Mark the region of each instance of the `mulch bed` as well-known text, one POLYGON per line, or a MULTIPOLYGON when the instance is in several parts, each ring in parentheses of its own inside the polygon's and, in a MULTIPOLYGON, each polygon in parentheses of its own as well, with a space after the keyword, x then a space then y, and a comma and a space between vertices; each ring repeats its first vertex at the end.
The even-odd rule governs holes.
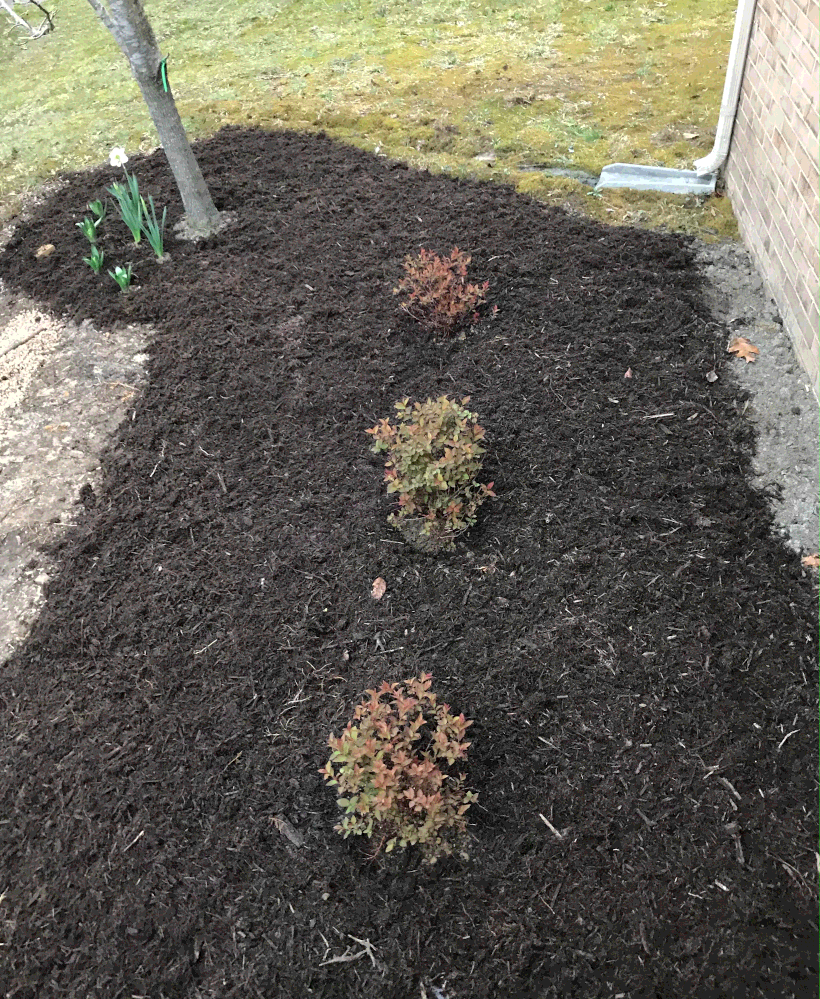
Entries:
MULTIPOLYGON (((171 261, 159 267, 117 221, 106 222, 106 266, 133 260, 138 286, 128 297, 80 263, 88 248, 74 224, 121 170, 75 174, 15 235, 0 258, 0 277, 59 315, 154 325, 149 385, 105 456, 102 489, 84 488, 82 521, 55 553, 61 567, 30 641, 2 670, 1 989, 4 996, 437 999, 816 995, 817 613, 812 576, 773 533, 768 499, 748 485, 754 440, 725 352, 727 330, 710 320, 686 237, 595 225, 497 186, 428 175, 316 136, 227 129, 195 148, 218 207, 239 213, 234 225, 199 245, 168 240, 171 261), (470 809, 470 859, 372 858, 371 844, 334 833, 340 810, 318 772, 366 687, 431 671, 438 696, 473 721, 467 775, 480 800, 470 809), (451 554, 419 554, 385 523, 392 506, 365 429, 391 413, 398 398, 469 395, 490 441, 484 472, 498 494, 451 554), (399 311, 393 294, 405 255, 423 247, 472 253, 471 277, 490 280, 489 308, 463 337, 438 343, 399 311), (388 584, 380 602, 370 596, 376 576, 388 584)), ((174 223, 182 211, 162 153, 128 164, 174 223)))

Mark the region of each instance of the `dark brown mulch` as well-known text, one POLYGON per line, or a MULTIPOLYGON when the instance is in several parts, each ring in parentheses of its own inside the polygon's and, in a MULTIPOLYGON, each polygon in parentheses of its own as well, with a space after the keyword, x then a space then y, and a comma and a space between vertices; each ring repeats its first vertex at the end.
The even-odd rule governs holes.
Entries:
MULTIPOLYGON (((147 390, 106 457, 104 487, 84 492, 85 518, 58 552, 62 567, 31 641, 2 671, 2 993, 14 997, 360 997, 364 999, 606 997, 816 996, 816 608, 813 580, 773 533, 767 500, 747 484, 753 440, 724 358, 726 331, 709 320, 685 238, 593 225, 499 187, 427 175, 315 136, 227 129, 196 149, 219 206, 240 213, 234 226, 199 246, 168 240, 172 261, 158 267, 147 249, 127 251, 123 226, 109 221, 103 243, 110 265, 132 259, 140 286, 127 298, 79 263, 87 248, 75 223, 118 170, 75 175, 14 237, 0 259, 2 279, 53 309, 100 323, 151 322, 156 328, 147 390), (473 720, 468 779, 480 798, 471 813, 471 858, 423 868, 412 855, 386 864, 332 832, 339 810, 317 771, 366 687, 431 670, 438 694, 473 720), (444 394, 469 395, 491 441, 485 471, 499 495, 453 553, 432 557, 411 551, 385 522, 390 506, 365 431, 400 398, 444 394), (471 276, 489 280, 498 317, 484 316, 462 339, 437 344, 398 312, 392 293, 406 252, 457 246, 472 254, 471 276), (380 603, 369 596, 376 576, 389 587, 380 603), (38 261, 34 250, 47 242, 57 251, 38 261)), ((175 222, 181 209, 161 153, 129 165, 175 222)))

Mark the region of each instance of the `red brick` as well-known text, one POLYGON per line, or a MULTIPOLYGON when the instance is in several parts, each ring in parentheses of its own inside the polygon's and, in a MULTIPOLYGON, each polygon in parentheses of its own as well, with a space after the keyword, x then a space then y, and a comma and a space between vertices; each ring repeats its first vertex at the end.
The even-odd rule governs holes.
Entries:
POLYGON ((799 214, 809 219, 813 218, 816 223, 817 217, 817 210, 818 201, 817 188, 817 179, 813 186, 810 180, 800 171, 795 174, 793 179, 797 194, 796 201, 799 208, 799 214))
POLYGON ((760 226, 761 231, 770 232, 772 228, 772 214, 769 206, 764 202, 751 202, 747 209, 754 213, 756 224, 760 226))
POLYGON ((776 79, 779 67, 779 58, 772 44, 766 43, 767 44, 758 51, 757 58, 760 62, 766 80, 769 85, 776 79))
POLYGON ((810 256, 817 257, 817 247, 820 235, 817 222, 817 206, 816 201, 813 210, 801 200, 795 206, 799 209, 796 213, 795 226, 797 239, 804 248, 808 259, 810 256))
POLYGON ((798 11, 795 21, 795 26, 801 37, 812 50, 817 54, 818 48, 818 39, 820 39, 820 31, 818 25, 818 5, 815 4, 812 9, 806 12, 798 11))
POLYGON ((804 332, 808 334, 810 349, 812 350, 814 358, 815 371, 817 370, 818 360, 818 342, 820 339, 817 332, 820 321, 820 311, 815 307, 810 307, 808 314, 808 320, 804 332))
POLYGON ((794 170, 789 170, 783 172, 780 176, 780 181, 781 185, 778 196, 778 202, 781 206, 781 212, 784 218, 794 221, 798 216, 798 205, 802 202, 797 189, 794 170))
POLYGON ((798 230, 796 230, 792 233, 792 237, 795 241, 792 247, 792 251, 788 257, 784 257, 784 262, 793 278, 795 285, 801 293, 801 297, 808 298, 808 292, 809 286, 806 277, 806 273, 809 266, 809 262, 804 250, 797 241, 795 237, 798 230))
POLYGON ((743 190, 747 188, 746 178, 751 174, 748 160, 746 156, 745 151, 741 145, 733 142, 724 171, 728 187, 734 187, 738 190, 743 190))
POLYGON ((814 109, 807 117, 805 121, 807 130, 813 138, 815 147, 816 149, 818 137, 820 134, 820 121, 818 118, 818 114, 814 109))
POLYGON ((789 117, 786 117, 786 110, 784 107, 784 120, 780 128, 780 131, 783 137, 786 149, 789 150, 793 149, 797 143, 797 139, 789 117))
POLYGON ((792 80, 792 82, 789 93, 789 97, 795 111, 795 115, 799 123, 803 126, 804 130, 809 128, 809 122, 813 114, 816 116, 817 98, 813 100, 807 93, 797 78, 792 80))
POLYGON ((788 329, 797 355, 804 369, 810 380, 815 386, 816 393, 817 367, 817 355, 816 342, 811 336, 810 331, 811 327, 809 318, 800 317, 794 324, 794 329, 790 325, 788 329))
POLYGON ((755 13, 756 19, 770 21, 772 16, 772 4, 767 0, 759 0, 756 6, 755 13))
POLYGON ((777 37, 777 31, 774 23, 766 11, 758 7, 758 14, 755 23, 752 39, 759 46, 761 36, 770 44, 774 44, 777 37))
POLYGON ((793 319, 789 326, 789 331, 793 340, 797 340, 797 345, 802 347, 804 350, 808 348, 809 317, 802 300, 798 298, 796 303, 793 301, 789 303, 791 308, 793 319))
POLYGON ((799 279, 794 285, 794 297, 789 301, 796 316, 804 317, 802 325, 805 329, 805 324, 808 319, 811 302, 814 297, 807 283, 804 279, 799 279))
POLYGON ((804 149, 800 144, 794 148, 793 154, 799 168, 807 177, 811 178, 817 176, 818 166, 817 154, 816 150, 811 154, 804 149))
POLYGON ((750 203, 762 203, 763 200, 759 182, 759 171, 754 169, 751 164, 743 163, 742 170, 735 170, 738 185, 742 185, 744 195, 750 203))
POLYGON ((775 50, 780 71, 789 74, 790 63, 797 60, 800 57, 794 54, 794 48, 790 42, 782 33, 778 38, 775 44, 775 50))
POLYGON ((741 93, 748 93, 752 91, 759 93, 762 88, 767 86, 768 82, 766 78, 766 68, 762 61, 757 59, 747 61, 744 73, 744 79, 741 93))
POLYGON ((809 353, 811 349, 813 337, 812 337, 810 324, 811 318, 806 310, 801 308, 795 318, 794 329, 788 329, 796 348, 809 353))
POLYGON ((762 79, 766 86, 771 86, 777 75, 778 60, 774 49, 771 45, 767 45, 756 54, 755 60, 758 64, 762 79))
MULTIPOLYGON (((747 146, 745 150, 744 163, 746 175, 750 177, 754 177, 760 174, 765 168, 766 160, 763 154, 763 147, 755 141, 747 142, 747 146)), ((754 140, 754 136, 750 137, 754 140)))
POLYGON ((818 54, 816 50, 812 48, 810 44, 804 44, 799 47, 796 52, 798 61, 811 79, 816 77, 818 66, 818 54))
POLYGON ((783 287, 783 297, 789 308, 795 320, 798 320, 793 325, 805 328, 807 318, 801 298, 796 289, 787 281, 783 287), (798 322, 801 317, 803 319, 803 323, 798 322))
POLYGON ((808 311, 808 318, 807 331, 810 336, 810 344, 814 347, 815 353, 815 364, 817 364, 817 349, 819 337, 817 331, 820 320, 820 311, 815 307, 810 307, 808 311))
POLYGON ((817 6, 814 9, 815 16, 813 20, 801 11, 797 11, 794 18, 794 26, 799 38, 805 44, 817 54, 818 44, 817 6))
POLYGON ((820 244, 820 224, 818 224, 817 209, 818 208, 817 199, 815 198, 813 204, 804 204, 804 209, 800 215, 800 220, 803 230, 803 234, 802 241, 805 246, 810 248, 810 253, 813 259, 818 260, 818 244, 820 244))
POLYGON ((786 119, 785 113, 781 102, 776 100, 771 110, 769 126, 770 126, 772 130, 779 130, 786 119))
POLYGON ((765 167, 757 172, 758 180, 762 195, 769 204, 776 205, 778 201, 778 172, 772 168, 772 164, 768 163, 765 167))
POLYGON ((774 96, 771 85, 763 85, 757 90, 751 92, 749 102, 750 113, 754 116, 755 129, 762 134, 770 127, 774 96))
POLYGON ((815 227, 812 238, 812 227, 810 219, 806 216, 802 216, 796 217, 793 222, 793 226, 795 242, 795 251, 806 261, 807 265, 817 257, 816 253, 812 251, 817 244, 818 233, 815 227))
POLYGON ((777 235, 777 243, 776 250, 777 256, 785 272, 793 276, 798 273, 798 270, 791 252, 790 247, 793 236, 787 221, 782 216, 775 220, 775 228, 777 235))
POLYGON ((794 314, 799 307, 799 297, 790 278, 787 276, 778 275, 778 279, 777 283, 779 286, 775 291, 775 298, 780 300, 787 308, 790 313, 794 314))
POLYGON ((760 161, 760 148, 754 140, 754 133, 739 133, 736 138, 733 138, 732 149, 737 148, 744 175, 748 177, 755 173, 760 161))
POLYGON ((733 132, 732 147, 741 145, 745 136, 750 133, 753 127, 753 110, 748 100, 745 100, 739 105, 733 132))

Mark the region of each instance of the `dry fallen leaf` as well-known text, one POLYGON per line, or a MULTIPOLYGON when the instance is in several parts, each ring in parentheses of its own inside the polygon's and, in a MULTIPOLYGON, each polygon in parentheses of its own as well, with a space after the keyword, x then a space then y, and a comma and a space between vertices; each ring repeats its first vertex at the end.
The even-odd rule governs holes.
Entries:
POLYGON ((820 553, 814 553, 816 554, 809 555, 802 558, 802 564, 807 567, 811 567, 816 568, 820 567, 820 553))
POLYGON ((382 577, 378 577, 373 581, 371 593, 373 599, 380 600, 384 595, 386 591, 386 582, 382 577))
POLYGON ((54 244, 48 243, 40 246, 37 250, 35 254, 36 258, 40 258, 49 256, 54 252, 56 248, 54 244))
POLYGON ((305 837, 297 830, 293 826, 287 819, 282 816, 277 815, 271 817, 271 821, 281 834, 291 842, 295 847, 302 847, 305 843, 305 837))
POLYGON ((727 352, 734 353, 738 358, 742 358, 748 363, 756 361, 756 357, 759 353, 759 349, 743 337, 736 337, 727 348, 727 352))

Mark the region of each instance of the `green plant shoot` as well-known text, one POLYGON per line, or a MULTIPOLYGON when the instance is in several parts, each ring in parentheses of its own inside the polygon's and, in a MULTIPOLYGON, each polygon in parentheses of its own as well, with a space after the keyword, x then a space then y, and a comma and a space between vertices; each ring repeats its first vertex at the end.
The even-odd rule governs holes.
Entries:
POLYGON ((97 236, 97 231, 95 222, 86 216, 81 222, 76 223, 76 225, 87 239, 93 246, 96 242, 97 236))
POLYGON ((94 223, 95 229, 99 227, 101 223, 105 220, 107 213, 107 204, 99 199, 97 199, 87 204, 87 206, 94 216, 94 223))
POLYGON ((142 233, 143 200, 139 193, 137 178, 124 170, 126 184, 117 182, 106 190, 114 197, 117 203, 121 217, 131 233, 135 244, 139 244, 142 233))
POLYGON ((164 254, 164 234, 166 219, 167 207, 163 208, 161 220, 157 220, 156 212, 153 197, 149 195, 148 201, 150 208, 142 201, 143 218, 142 228, 147 240, 158 260, 163 260, 164 254))
POLYGON ((104 253, 96 244, 92 246, 89 257, 84 257, 83 261, 91 268, 94 273, 99 274, 102 268, 104 260, 104 253))
POLYGON ((108 272, 109 276, 117 283, 123 293, 130 287, 133 277, 132 268, 132 264, 129 263, 126 268, 117 265, 112 273, 111 269, 108 272))

